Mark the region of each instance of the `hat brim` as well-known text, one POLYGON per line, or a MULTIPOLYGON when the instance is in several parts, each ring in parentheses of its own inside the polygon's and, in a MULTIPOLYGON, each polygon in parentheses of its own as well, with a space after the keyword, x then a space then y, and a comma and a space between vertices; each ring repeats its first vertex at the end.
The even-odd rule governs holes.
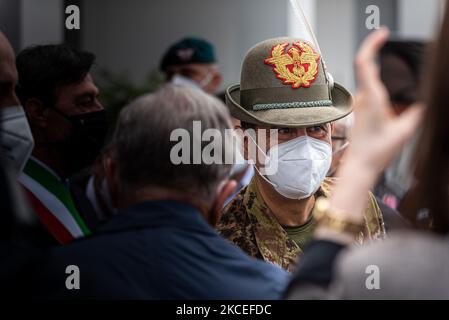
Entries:
POLYGON ((304 127, 322 124, 334 121, 344 117, 352 112, 353 104, 353 100, 351 94, 342 86, 336 82, 331 92, 332 100, 332 106, 320 107, 296 108, 291 108, 264 110, 257 111, 247 110, 240 105, 240 85, 230 86, 226 91, 226 102, 232 116, 244 122, 260 125, 283 127, 304 127))

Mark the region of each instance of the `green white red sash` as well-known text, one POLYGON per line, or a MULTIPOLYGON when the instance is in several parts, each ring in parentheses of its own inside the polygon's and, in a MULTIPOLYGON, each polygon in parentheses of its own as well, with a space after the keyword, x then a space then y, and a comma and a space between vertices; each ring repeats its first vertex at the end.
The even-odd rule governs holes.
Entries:
POLYGON ((52 235, 62 244, 67 243, 74 239, 88 235, 90 231, 79 214, 74 204, 69 191, 59 179, 31 158, 27 163, 22 174, 19 177, 19 181, 23 187, 32 206, 41 221, 52 235))

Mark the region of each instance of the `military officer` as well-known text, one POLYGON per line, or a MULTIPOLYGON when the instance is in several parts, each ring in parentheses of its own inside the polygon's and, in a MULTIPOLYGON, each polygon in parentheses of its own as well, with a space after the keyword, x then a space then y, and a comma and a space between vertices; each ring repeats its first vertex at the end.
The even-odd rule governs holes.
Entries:
MULTIPOLYGON (((240 120, 245 134, 249 129, 255 132, 254 138, 249 134, 244 136, 245 159, 250 160, 250 147, 263 150, 259 132, 263 130, 277 130, 277 141, 268 142, 265 155, 271 164, 277 164, 274 172, 264 173, 263 164, 258 158, 254 158, 256 173, 247 187, 243 188, 225 208, 217 227, 219 233, 252 256, 271 262, 289 271, 293 270, 298 257, 311 237, 315 222, 312 212, 316 199, 321 196, 328 197, 336 180, 326 177, 332 158, 331 136, 334 121, 351 114, 353 101, 351 95, 343 86, 333 82, 331 75, 326 72, 324 62, 314 46, 306 41, 300 39, 284 38, 277 38, 261 42, 248 51, 242 66, 240 84, 231 86, 226 91, 226 100, 232 116, 240 120)), ((368 239, 382 238, 385 233, 382 214, 372 193, 367 195, 364 231, 358 236, 358 242, 362 243, 368 239)))

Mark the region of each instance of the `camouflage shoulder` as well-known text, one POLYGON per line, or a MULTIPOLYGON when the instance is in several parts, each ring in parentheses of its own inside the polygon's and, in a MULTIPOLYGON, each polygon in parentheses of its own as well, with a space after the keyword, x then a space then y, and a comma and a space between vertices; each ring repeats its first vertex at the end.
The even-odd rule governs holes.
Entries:
POLYGON ((366 233, 370 239, 381 239, 385 238, 386 232, 382 213, 380 209, 376 199, 373 193, 369 191, 368 197, 367 208, 365 214, 366 233))
POLYGON ((243 194, 244 193, 240 192, 223 208, 221 216, 216 228, 219 233, 224 237, 232 241, 232 239, 239 236, 243 231, 248 224, 250 224, 248 215, 246 207, 243 201, 243 194))
POLYGON ((261 259, 262 257, 256 241, 255 235, 253 231, 253 222, 247 212, 247 209, 244 202, 244 189, 223 209, 220 220, 216 228, 220 235, 241 249, 249 255, 256 258, 261 259))
POLYGON ((333 190, 339 182, 339 180, 338 178, 330 177, 326 177, 323 182, 322 182, 318 191, 317 190, 317 195, 318 197, 322 196, 327 198, 331 196, 333 190))

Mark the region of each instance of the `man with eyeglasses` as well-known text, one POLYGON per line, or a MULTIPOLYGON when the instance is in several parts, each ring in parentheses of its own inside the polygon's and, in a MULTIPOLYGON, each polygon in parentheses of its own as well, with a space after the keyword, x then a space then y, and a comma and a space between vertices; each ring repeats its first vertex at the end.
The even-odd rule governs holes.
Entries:
POLYGON ((200 38, 189 37, 180 40, 169 47, 163 56, 160 66, 161 71, 164 73, 166 82, 181 86, 186 86, 202 90, 207 93, 212 94, 216 93, 222 81, 222 76, 218 67, 213 45, 207 41, 200 38))
POLYGON ((332 160, 330 168, 327 175, 329 177, 334 177, 341 162, 343 158, 345 151, 349 145, 349 137, 350 131, 352 126, 353 118, 352 114, 347 116, 334 122, 333 128, 334 128, 331 139, 332 139, 332 160))
MULTIPOLYGON (((226 92, 227 104, 233 116, 241 121, 245 159, 253 161, 256 173, 251 181, 224 209, 218 227, 219 233, 251 256, 273 263, 289 271, 293 271, 298 258, 311 238, 316 220, 312 213, 317 197, 329 197, 335 180, 326 178, 332 159, 332 140, 333 122, 348 115, 352 110, 352 99, 350 93, 338 83, 334 83, 331 76, 325 72, 324 63, 314 47, 302 39, 277 38, 264 41, 253 47, 246 55, 242 67, 240 84, 229 87, 226 92), (251 149, 260 151, 254 158, 251 149), (272 139, 273 130, 277 138, 272 139)), ((364 229, 356 240, 360 243, 368 239, 382 238, 385 233, 382 215, 373 194, 368 194, 367 199, 364 229)))

